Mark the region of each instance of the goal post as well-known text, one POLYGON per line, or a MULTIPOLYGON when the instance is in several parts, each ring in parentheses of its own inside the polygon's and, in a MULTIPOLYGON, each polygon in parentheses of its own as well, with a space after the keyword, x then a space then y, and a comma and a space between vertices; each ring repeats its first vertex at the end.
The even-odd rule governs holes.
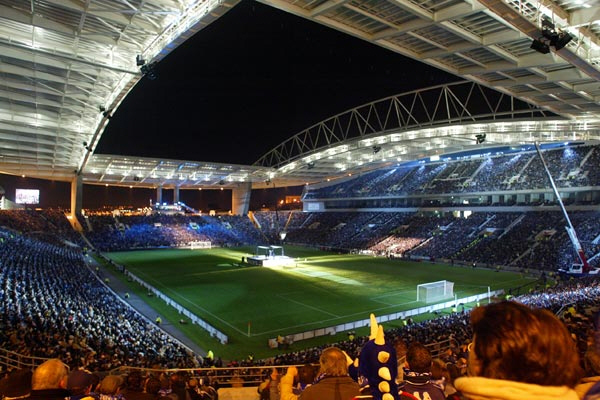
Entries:
POLYGON ((453 287, 455 283, 445 280, 440 281, 425 283, 417 285, 417 301, 421 301, 427 303, 431 303, 436 302, 450 298, 454 297, 453 287))

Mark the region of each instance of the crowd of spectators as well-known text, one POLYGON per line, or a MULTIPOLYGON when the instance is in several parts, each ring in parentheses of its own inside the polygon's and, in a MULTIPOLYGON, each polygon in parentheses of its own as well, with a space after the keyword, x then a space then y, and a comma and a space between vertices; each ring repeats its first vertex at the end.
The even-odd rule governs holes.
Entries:
MULTIPOLYGON (((285 242, 352 251, 369 250, 381 255, 438 259, 490 267, 507 266, 519 269, 552 271, 570 265, 575 259, 572 243, 564 228, 564 216, 559 211, 499 212, 475 212, 465 219, 451 214, 435 214, 392 212, 315 212, 280 211, 254 213, 255 223, 246 216, 199 216, 158 214, 141 216, 89 216, 84 225, 84 234, 99 251, 108 251, 158 247, 182 247, 194 241, 209 241, 218 247, 281 241, 280 232, 287 232, 285 242)), ((59 210, 0 211, 0 347, 26 356, 58 358, 73 367, 102 371, 121 366, 198 368, 206 363, 117 298, 87 265, 83 238, 72 229, 63 212, 59 210)), ((547 188, 549 184, 536 153, 520 153, 495 157, 394 168, 371 172, 339 184, 309 192, 311 198, 334 198, 390 195, 402 193, 437 193, 547 188)), ((586 280, 571 281, 515 298, 518 302, 561 314, 577 343, 587 373, 600 375, 600 362, 594 363, 595 340, 592 314, 600 309, 600 278, 592 277, 586 280)), ((386 331, 387 339, 393 342, 427 343, 433 351, 442 342, 450 339, 453 345, 448 353, 438 355, 446 362, 463 369, 465 348, 472 335, 468 312, 460 311, 422 322, 406 321, 403 327, 386 331)), ((600 148, 595 145, 547 150, 544 155, 559 187, 599 185, 600 175, 592 166, 600 163, 600 148)), ((600 251, 600 211, 572 211, 570 216, 587 256, 591 257, 600 251)), ((284 354, 259 362, 230 362, 229 366, 265 364, 281 365, 317 363, 324 346, 284 354)), ((354 337, 335 344, 354 358, 369 338, 354 337)), ((246 371, 239 371, 238 379, 255 379, 246 371)))
MULTIPOLYGON (((410 194, 436 194, 511 191, 517 190, 550 189, 550 183, 541 161, 535 151, 501 155, 487 155, 474 159, 466 159, 434 162, 417 165, 391 167, 365 173, 353 179, 329 186, 311 190, 306 193, 305 199, 353 198, 362 197, 399 196, 410 194)), ((596 167, 600 157, 600 146, 592 145, 581 145, 547 150, 543 151, 546 162, 558 188, 596 186, 600 185, 600 176, 596 167)))
MULTIPOLYGON (((44 220, 29 212, 4 213, 3 225, 10 227, 0 229, 0 311, 2 326, 0 333, 0 347, 28 356, 59 358, 73 367, 83 367, 93 371, 101 371, 124 365, 146 367, 201 367, 205 361, 194 355, 114 296, 87 265, 84 251, 79 247, 45 241, 31 235, 44 220), (30 229, 23 232, 16 231, 23 226, 30 229)), ((481 246, 478 253, 499 254, 528 241, 539 247, 554 243, 553 249, 562 250, 557 238, 563 236, 561 213, 556 212, 538 213, 476 213, 467 219, 432 217, 399 213, 304 213, 287 225, 298 229, 339 230, 341 234, 333 233, 333 240, 340 240, 346 228, 359 237, 364 230, 360 226, 396 226, 395 236, 399 238, 428 238, 427 244, 439 241, 452 242, 449 238, 463 236, 481 246), (485 243, 497 243, 507 241, 501 246, 485 243)), ((569 305, 563 317, 576 338, 582 358, 594 348, 589 344, 593 329, 590 311, 600 306, 600 278, 592 277, 586 280, 561 282, 558 286, 514 298, 519 302, 557 312, 569 305)), ((434 352, 441 342, 450 339, 453 345, 448 353, 438 354, 441 358, 463 368, 464 346, 472 335, 468 313, 463 310, 423 322, 406 321, 403 327, 386 331, 387 340, 427 343, 434 352)), ((259 362, 231 362, 229 366, 265 364, 284 365, 317 362, 324 347, 317 347, 284 354, 259 362)), ((600 212, 576 212, 571 217, 585 243, 592 244, 598 235, 600 212)), ((249 220, 241 222, 235 217, 224 217, 219 222, 225 231, 247 231, 241 236, 252 237, 257 231, 249 220)), ((354 358, 368 339, 364 337, 355 337, 335 344, 354 358)), ((104 218, 104 223, 150 223, 171 224, 173 217, 147 218, 127 219, 104 218)), ((255 379, 244 372, 239 372, 239 379, 255 379)), ((190 222, 189 218, 177 217, 181 224, 190 222)), ((209 225, 204 220, 197 220, 198 226, 209 225)), ((463 255, 478 254, 470 248, 463 255)), ((56 230, 59 224, 54 222, 50 229, 56 230)), ((587 368, 592 372, 594 364, 590 362, 587 368)), ((222 374, 233 374, 225 369, 222 374)), ((507 260, 493 258, 494 262, 507 260)))
MULTIPOLYGON (((510 267, 518 269, 554 271, 558 268, 567 268, 577 259, 571 241, 564 228, 566 224, 563 214, 557 211, 497 212, 473 212, 466 218, 451 213, 363 212, 333 212, 263 211, 252 214, 256 224, 247 216, 199 216, 177 215, 117 216, 89 216, 83 234, 98 251, 115 251, 141 248, 184 247, 195 241, 209 241, 214 246, 230 246, 272 244, 297 244, 345 252, 365 252, 388 256, 447 261, 491 267, 510 267), (284 230, 287 235, 282 242, 280 234, 284 230)), ((87 247, 80 235, 71 229, 63 212, 57 211, 43 211, 20 210, 0 212, 0 222, 6 227, 57 245, 87 247)), ((587 257, 591 258, 600 251, 600 213, 596 211, 571 211, 570 217, 587 257)), ((598 265, 600 259, 595 257, 591 265, 598 265)))
POLYGON ((199 365, 200 361, 189 351, 156 327, 115 296, 94 274, 87 264, 83 251, 79 248, 59 246, 1 228, 0 233, 0 320, 2 324, 0 331, 0 348, 17 352, 25 356, 50 358, 56 357, 73 366, 87 368, 91 370, 106 370, 122 365, 176 367, 199 365))
POLYGON ((85 231, 85 235, 98 250, 105 251, 114 251, 141 248, 176 247, 189 246, 189 242, 200 241, 209 241, 216 246, 238 246, 248 244, 260 244, 263 240, 260 233, 246 216, 200 216, 154 214, 150 215, 115 216, 95 215, 88 216, 92 229, 85 231))
POLYGON ((61 245, 66 243, 72 245, 83 246, 84 242, 81 237, 72 227, 66 218, 65 211, 58 209, 50 209, 34 210, 25 209, 21 210, 0 210, 0 227, 2 226, 22 232, 24 232, 31 236, 36 236, 47 242, 52 242, 61 245))

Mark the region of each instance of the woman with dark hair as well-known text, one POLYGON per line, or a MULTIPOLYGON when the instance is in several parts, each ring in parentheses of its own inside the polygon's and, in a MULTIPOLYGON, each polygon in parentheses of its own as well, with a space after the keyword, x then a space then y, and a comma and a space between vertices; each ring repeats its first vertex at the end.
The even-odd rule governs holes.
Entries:
POLYGON ((563 323, 547 310, 530 308, 517 302, 506 301, 474 309, 471 314, 471 323, 473 330, 473 341, 469 349, 468 377, 459 378, 455 382, 455 387, 468 399, 483 400, 487 399, 506 400, 513 399, 578 400, 578 396, 573 389, 582 375, 576 345, 563 323))

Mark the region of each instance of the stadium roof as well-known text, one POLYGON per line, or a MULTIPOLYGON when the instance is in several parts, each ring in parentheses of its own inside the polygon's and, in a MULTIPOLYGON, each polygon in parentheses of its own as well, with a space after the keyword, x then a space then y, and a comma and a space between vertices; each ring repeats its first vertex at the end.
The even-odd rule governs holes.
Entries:
POLYGON ((144 186, 166 185, 229 186, 244 179, 254 182, 256 188, 274 181, 279 186, 314 181, 367 169, 394 160, 405 160, 476 145, 472 135, 485 133, 488 144, 546 140, 598 139, 597 115, 600 110, 599 38, 600 6, 590 0, 556 1, 457 0, 409 1, 366 0, 263 0, 264 3, 365 40, 480 84, 461 89, 450 85, 360 107, 311 127, 269 152, 252 167, 188 161, 158 160, 92 154, 111 115, 144 72, 150 75, 152 63, 159 61, 185 40, 231 9, 238 1, 164 0, 0 0, 0 172, 61 180, 72 179, 76 171, 82 171, 84 182, 144 186), (486 92, 484 88, 492 88, 507 96, 493 99, 486 109, 477 111, 489 119, 509 118, 515 121, 481 125, 482 119, 474 117, 464 93, 486 92), (539 39, 552 50, 545 55, 531 48, 533 39, 539 39), (530 114, 515 113, 514 98, 533 104, 521 108, 530 114), (426 100, 425 115, 417 115, 412 105, 426 100), (391 111, 396 113, 399 126, 386 123, 391 111), (444 115, 431 118, 427 114, 445 107, 444 115), (542 33, 542 24, 555 27, 542 33), (433 93, 431 102, 425 93, 433 93))

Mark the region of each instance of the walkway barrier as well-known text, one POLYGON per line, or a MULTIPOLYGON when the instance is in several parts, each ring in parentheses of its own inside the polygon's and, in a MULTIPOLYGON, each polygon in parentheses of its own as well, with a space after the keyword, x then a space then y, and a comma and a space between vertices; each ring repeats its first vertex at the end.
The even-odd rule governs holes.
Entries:
POLYGON ((228 344, 228 336, 223 333, 196 315, 157 289, 127 270, 123 270, 124 273, 128 278, 137 283, 158 298, 162 299, 168 305, 176 309, 181 314, 189 318, 190 322, 199 326, 208 331, 210 335, 218 339, 223 344, 228 344))
MULTIPOLYGON (((496 296, 505 294, 502 288, 501 290, 493 291, 458 299, 453 299, 447 302, 424 306, 414 309, 399 312, 391 314, 377 316, 378 323, 384 323, 390 321, 405 319, 409 317, 442 310, 448 308, 455 307, 459 304, 473 303, 489 297, 496 296)), ((357 320, 359 321, 349 322, 324 328, 317 329, 295 334, 285 335, 288 341, 294 342, 321 336, 335 335, 340 332, 348 331, 370 326, 370 319, 357 320)), ((269 343, 277 343, 277 338, 270 338, 269 343)))

